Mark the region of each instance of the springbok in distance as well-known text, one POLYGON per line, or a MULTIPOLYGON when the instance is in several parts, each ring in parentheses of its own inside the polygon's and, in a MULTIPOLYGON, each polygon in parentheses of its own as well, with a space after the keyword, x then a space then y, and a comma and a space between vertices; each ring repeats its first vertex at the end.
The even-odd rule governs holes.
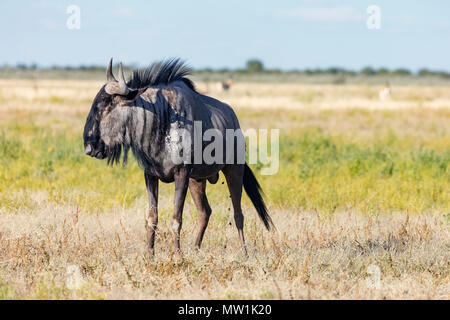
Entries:
POLYGON ((225 81, 219 82, 217 85, 218 91, 223 91, 225 92, 231 89, 232 84, 233 86, 233 81, 231 77, 230 77, 225 81))
POLYGON ((391 91, 389 83, 387 82, 379 91, 379 98, 382 102, 383 101, 390 99, 391 91))

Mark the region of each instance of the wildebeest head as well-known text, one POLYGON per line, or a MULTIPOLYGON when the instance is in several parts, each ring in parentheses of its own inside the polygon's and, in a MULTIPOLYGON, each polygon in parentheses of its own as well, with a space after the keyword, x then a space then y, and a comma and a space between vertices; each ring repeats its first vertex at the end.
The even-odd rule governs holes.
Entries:
POLYGON ((107 82, 100 90, 94 100, 84 128, 84 143, 85 153, 90 156, 100 159, 108 158, 108 163, 118 162, 121 154, 122 144, 127 152, 129 143, 126 138, 126 123, 129 117, 129 107, 138 95, 139 91, 128 88, 124 78, 122 64, 119 65, 119 80, 116 80, 112 72, 112 58, 107 69, 107 82))

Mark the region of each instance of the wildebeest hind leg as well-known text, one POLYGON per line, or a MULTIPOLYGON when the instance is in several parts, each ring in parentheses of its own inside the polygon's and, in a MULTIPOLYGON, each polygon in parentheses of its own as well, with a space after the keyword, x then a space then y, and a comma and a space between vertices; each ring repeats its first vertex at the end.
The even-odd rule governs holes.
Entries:
POLYGON ((244 227, 244 217, 242 213, 241 202, 243 182, 244 165, 238 164, 232 164, 224 167, 222 170, 225 176, 230 194, 233 206, 234 212, 234 218, 237 229, 242 247, 247 256, 247 251, 245 243, 243 227, 244 227))
POLYGON ((206 229, 209 221, 210 216, 212 211, 207 199, 206 194, 206 180, 201 181, 197 181, 194 179, 189 179, 189 189, 192 197, 197 209, 198 213, 198 231, 195 243, 196 248, 200 248, 203 238, 206 229))

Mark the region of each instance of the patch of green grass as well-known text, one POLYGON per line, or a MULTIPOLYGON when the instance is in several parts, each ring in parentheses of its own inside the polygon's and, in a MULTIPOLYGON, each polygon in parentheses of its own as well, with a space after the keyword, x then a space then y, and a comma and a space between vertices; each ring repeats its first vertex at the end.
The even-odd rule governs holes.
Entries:
POLYGON ((52 95, 51 95, 49 99, 50 102, 56 104, 58 104, 64 102, 64 99, 58 96, 52 95))
POLYGON ((278 204, 332 212, 348 208, 356 208, 364 212, 373 212, 403 210, 418 212, 431 209, 448 210, 448 198, 450 175, 450 151, 447 147, 442 150, 434 150, 415 143, 407 137, 400 138, 391 132, 385 136, 371 137, 356 143, 339 136, 327 136, 317 129, 311 128, 295 134, 280 136, 280 173, 274 176, 260 177, 264 183, 268 197, 273 202, 278 204))
POLYGON ((88 284, 84 284, 79 288, 72 291, 65 287, 57 284, 53 281, 49 280, 49 274, 40 279, 34 286, 30 293, 29 299, 38 300, 53 300, 70 299, 77 298, 82 299, 99 300, 103 300, 106 298, 104 294, 99 294, 93 291, 88 284))
POLYGON ((10 285, 2 282, 1 278, 0 281, 0 300, 12 300, 17 299, 17 296, 16 289, 10 285))
MULTIPOLYGON (((428 143, 426 135, 421 139, 388 131, 383 134, 366 135, 361 138, 327 134, 317 127, 306 127, 280 131, 280 171, 274 176, 259 176, 258 164, 253 167, 267 196, 267 204, 274 206, 283 206, 332 212, 349 208, 355 208, 363 212, 387 212, 399 210, 414 212, 437 210, 449 211, 448 199, 450 175, 450 147, 448 139, 444 137, 435 143, 428 143)), ((4 124, 0 128, 0 207, 11 211, 36 205, 36 193, 43 195, 46 201, 77 206, 86 212, 96 212, 115 207, 129 207, 138 199, 146 196, 143 173, 131 156, 126 169, 120 165, 111 167, 107 166, 105 161, 100 161, 87 156, 83 153, 82 127, 65 126, 62 120, 58 127, 64 129, 55 129, 45 124, 36 124, 29 120, 4 124)), ((215 202, 230 203, 225 178, 221 175, 218 184, 208 187, 208 195, 213 207, 215 202)), ((161 183, 160 195, 173 197, 173 185, 161 183)), ((223 224, 229 221, 229 212, 219 212, 223 224)), ((168 207, 168 220, 172 211, 168 207)), ((250 203, 245 196, 243 201, 250 203)))
POLYGON ((4 133, 0 134, 0 161, 5 162, 6 162, 10 160, 17 159, 20 157, 21 153, 21 143, 18 139, 14 138, 6 138, 4 133))
POLYGON ((0 134, 0 148, 2 155, 2 169, 0 173, 0 207, 11 208, 32 205, 32 194, 36 192, 44 192, 50 201, 63 204, 73 204, 89 211, 94 211, 119 205, 128 206, 138 197, 142 196, 144 191, 143 176, 135 161, 131 161, 125 170, 120 166, 108 167, 105 161, 97 161, 84 155, 81 135, 75 130, 68 130, 61 132, 55 132, 45 126, 40 126, 30 123, 16 124, 10 126, 0 134))

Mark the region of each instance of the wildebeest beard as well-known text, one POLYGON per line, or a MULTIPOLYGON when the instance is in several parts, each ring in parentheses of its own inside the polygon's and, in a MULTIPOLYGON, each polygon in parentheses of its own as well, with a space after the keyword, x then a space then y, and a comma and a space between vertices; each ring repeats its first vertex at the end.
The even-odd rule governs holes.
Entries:
POLYGON ((112 166, 112 165, 121 163, 120 162, 120 158, 122 153, 122 147, 123 149, 123 161, 122 163, 124 167, 127 163, 128 153, 130 147, 129 145, 124 143, 125 144, 118 144, 112 147, 107 147, 106 150, 107 164, 112 166))

